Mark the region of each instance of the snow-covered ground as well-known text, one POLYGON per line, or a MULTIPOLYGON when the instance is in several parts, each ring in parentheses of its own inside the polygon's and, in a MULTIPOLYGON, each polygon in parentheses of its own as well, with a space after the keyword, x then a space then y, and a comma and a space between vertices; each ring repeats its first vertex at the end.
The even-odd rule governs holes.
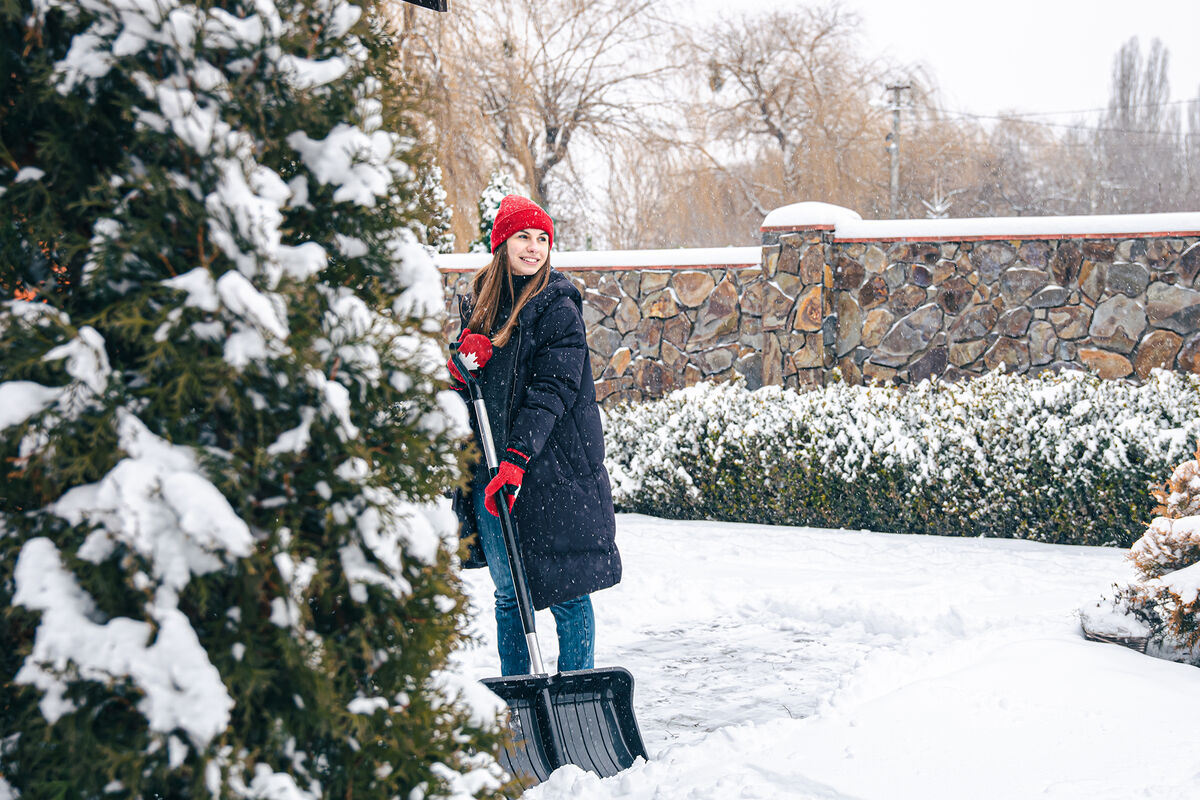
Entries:
MULTIPOLYGON (((598 666, 624 665, 637 679, 634 701, 650 759, 609 780, 566 766, 524 796, 528 800, 795 798, 886 800, 1200 798, 1200 670, 1081 639, 1076 611, 1133 574, 1121 551, 1002 540, 961 539, 688 521, 621 514, 617 533, 626 571, 622 585, 597 594, 598 666)), ((481 646, 461 653, 464 670, 475 678, 497 674, 490 583, 482 569, 467 572, 481 646)), ((552 616, 538 615, 542 646, 551 662, 557 652, 552 616)))

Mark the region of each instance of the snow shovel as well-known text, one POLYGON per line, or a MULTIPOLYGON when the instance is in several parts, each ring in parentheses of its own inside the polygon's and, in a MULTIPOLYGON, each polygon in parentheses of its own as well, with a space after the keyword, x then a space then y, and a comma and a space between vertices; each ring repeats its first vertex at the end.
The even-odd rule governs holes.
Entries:
MULTIPOLYGON (((637 757, 647 758, 632 704, 633 677, 627 670, 617 667, 561 672, 551 676, 545 671, 536 632, 533 604, 518 547, 519 535, 507 505, 507 488, 502 490, 506 496, 496 502, 533 674, 485 679, 481 682, 508 704, 512 743, 501 755, 501 765, 526 789, 544 780, 557 768, 569 763, 608 778, 631 766, 637 757)), ((478 382, 459 356, 456 343, 451 345, 452 359, 457 370, 465 378, 481 445, 490 474, 494 476, 499 467, 491 434, 490 422, 478 382)))

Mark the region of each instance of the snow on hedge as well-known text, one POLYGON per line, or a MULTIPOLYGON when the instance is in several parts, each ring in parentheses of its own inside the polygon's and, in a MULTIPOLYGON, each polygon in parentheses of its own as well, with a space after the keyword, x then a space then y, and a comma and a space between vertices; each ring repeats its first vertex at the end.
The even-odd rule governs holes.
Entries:
POLYGON ((658 401, 608 410, 606 417, 607 462, 618 507, 661 514, 969 535, 992 535, 1097 544, 1130 543, 1139 524, 1128 528, 1131 498, 1147 498, 1147 483, 1193 450, 1200 432, 1200 378, 1158 371, 1143 385, 1101 379, 1074 371, 1031 378, 998 372, 960 383, 925 382, 906 388, 837 384, 802 392, 772 386, 749 392, 742 383, 701 384, 675 392, 658 401))

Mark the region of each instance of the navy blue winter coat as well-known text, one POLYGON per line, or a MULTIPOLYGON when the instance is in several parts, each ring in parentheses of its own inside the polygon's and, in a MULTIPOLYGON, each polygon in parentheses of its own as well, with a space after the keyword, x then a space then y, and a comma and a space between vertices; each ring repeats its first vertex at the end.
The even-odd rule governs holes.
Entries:
MULTIPOLYGON (((508 420, 506 437, 497 432, 495 443, 500 459, 509 447, 531 457, 514 509, 522 556, 535 608, 541 609, 617 584, 623 571, 615 540, 615 519, 609 479, 604 463, 604 441, 582 317, 582 296, 567 277, 552 269, 548 285, 525 305, 508 346, 515 346, 511 376, 483 372, 484 381, 509 379, 510 409, 489 409, 489 416, 508 420)), ((459 492, 455 504, 464 535, 475 533, 474 505, 466 492, 459 492)), ((464 327, 471 314, 470 298, 461 298, 460 315, 464 327)), ((465 566, 484 566, 477 556, 465 566)), ((482 459, 476 470, 487 472, 482 459)))

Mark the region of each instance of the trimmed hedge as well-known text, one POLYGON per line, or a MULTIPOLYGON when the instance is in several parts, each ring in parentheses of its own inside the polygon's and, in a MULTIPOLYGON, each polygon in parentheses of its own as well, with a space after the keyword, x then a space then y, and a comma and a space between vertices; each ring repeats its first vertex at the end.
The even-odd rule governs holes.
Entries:
POLYGON ((1071 371, 1032 377, 994 373, 963 383, 924 383, 903 388, 838 384, 801 392, 772 386, 749 392, 741 382, 699 384, 647 403, 617 406, 605 413, 607 460, 618 509, 664 516, 962 536, 988 536, 1087 545, 1130 546, 1154 515, 1149 489, 1195 448, 1200 429, 1200 377, 1157 371, 1141 385, 1071 371))

